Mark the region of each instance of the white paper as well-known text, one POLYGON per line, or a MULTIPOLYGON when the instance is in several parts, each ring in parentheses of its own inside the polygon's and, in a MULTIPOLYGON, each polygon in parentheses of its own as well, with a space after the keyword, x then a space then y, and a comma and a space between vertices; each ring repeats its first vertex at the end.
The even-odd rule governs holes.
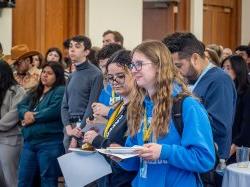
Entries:
POLYGON ((59 165, 60 165, 67 187, 82 187, 102 177, 111 173, 112 173, 111 167, 108 163, 103 156, 98 153, 87 154, 80 152, 73 152, 64 155, 58 158, 59 165))
POLYGON ((83 153, 87 154, 91 154, 96 152, 97 151, 92 151, 84 150, 80 148, 69 148, 68 150, 72 152, 79 152, 85 154, 83 153))
POLYGON ((108 147, 105 149, 112 153, 117 154, 132 154, 136 153, 136 150, 140 149, 137 147, 108 147))
POLYGON ((131 158, 139 155, 135 153, 133 154, 121 154, 113 153, 106 149, 96 149, 97 151, 103 154, 110 155, 117 157, 121 159, 126 159, 131 158))

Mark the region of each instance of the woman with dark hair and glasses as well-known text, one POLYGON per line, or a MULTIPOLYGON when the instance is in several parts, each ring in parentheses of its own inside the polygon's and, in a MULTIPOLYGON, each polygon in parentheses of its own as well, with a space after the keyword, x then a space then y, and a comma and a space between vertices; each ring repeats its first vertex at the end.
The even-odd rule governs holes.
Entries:
POLYGON ((249 135, 250 129, 250 117, 249 113, 250 109, 250 88, 249 77, 246 63, 242 57, 237 55, 233 55, 224 59, 223 63, 222 61, 222 66, 224 69, 230 76, 233 80, 235 84, 237 92, 237 99, 236 112, 233 126, 232 135, 232 143, 230 153, 230 158, 227 163, 231 163, 236 162, 236 158, 235 154, 236 152, 236 148, 241 146, 250 147, 250 139, 249 135))
MULTIPOLYGON (((126 117, 127 113, 127 106, 129 102, 129 98, 128 97, 133 88, 134 80, 130 71, 128 67, 131 63, 130 51, 125 50, 119 50, 111 56, 107 63, 106 70, 107 68, 107 78, 112 87, 113 90, 123 98, 116 107, 113 112, 106 125, 103 135, 100 135, 93 130, 86 132, 84 136, 84 142, 92 144, 96 148, 105 148, 111 146, 124 146, 126 139, 127 125, 127 121, 126 117)), ((99 182, 99 186, 112 187, 131 186, 130 184, 133 179, 135 175, 135 172, 129 172, 124 170, 115 162, 107 158, 112 168, 112 174, 106 176, 104 181, 99 182)))
POLYGON ((4 61, 0 59, 0 183, 3 187, 7 186, 8 187, 17 186, 17 178, 19 158, 21 149, 21 144, 22 140, 20 131, 18 125, 18 118, 17 105, 23 97, 25 93, 24 89, 18 84, 14 78, 12 70, 10 66, 4 61))
POLYGON ((31 187, 34 181, 35 176, 38 171, 41 181, 41 186, 52 187, 56 187, 58 177, 60 174, 60 169, 57 160, 58 157, 64 154, 63 137, 63 125, 61 121, 60 108, 61 110, 61 103, 63 98, 65 85, 64 72, 63 68, 59 63, 53 62, 48 62, 43 66, 39 83, 36 89, 34 89, 30 94, 19 103, 18 108, 19 116, 22 121, 22 134, 24 139, 24 143, 20 159, 19 176, 18 187, 31 187))

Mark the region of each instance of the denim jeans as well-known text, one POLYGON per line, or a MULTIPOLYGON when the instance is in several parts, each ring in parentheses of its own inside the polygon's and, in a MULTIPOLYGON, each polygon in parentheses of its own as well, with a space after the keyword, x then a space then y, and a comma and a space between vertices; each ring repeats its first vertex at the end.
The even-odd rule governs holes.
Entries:
POLYGON ((58 179, 60 175, 60 168, 58 163, 57 158, 64 154, 64 149, 63 142, 61 141, 53 141, 55 142, 49 141, 51 142, 44 142, 39 144, 33 145, 29 144, 28 142, 24 142, 23 150, 22 151, 20 161, 19 170, 19 174, 18 187, 32 187, 33 185, 33 181, 35 177, 37 171, 38 171, 40 176, 41 182, 41 187, 57 187, 58 179))

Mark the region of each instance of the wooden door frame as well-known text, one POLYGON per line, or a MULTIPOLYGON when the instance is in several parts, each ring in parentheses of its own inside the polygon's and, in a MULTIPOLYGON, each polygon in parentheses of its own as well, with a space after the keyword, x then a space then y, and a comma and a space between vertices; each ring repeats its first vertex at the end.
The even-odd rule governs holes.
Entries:
MULTIPOLYGON (((66 39, 75 35, 84 34, 85 32, 85 0, 61 0, 61 3, 63 3, 63 8, 67 11, 63 16, 63 29, 62 34, 64 39, 66 39)), ((48 4, 49 0, 33 0, 34 4, 34 9, 35 23, 29 31, 30 32, 35 32, 36 38, 35 36, 35 40, 32 45, 28 46, 32 49, 35 49, 42 52, 42 53, 46 52, 47 48, 49 47, 46 41, 48 41, 48 36, 46 36, 46 23, 49 19, 46 15, 46 7, 48 4)), ((12 46, 18 44, 20 40, 20 37, 16 39, 14 31, 15 32, 25 32, 28 30, 24 31, 19 31, 17 30, 21 28, 15 28, 15 23, 16 23, 14 19, 16 15, 16 13, 14 17, 14 13, 12 10, 12 46)), ((62 50, 63 46, 62 45, 63 41, 60 42, 62 43, 58 44, 62 50)), ((28 27, 27 25, 23 27, 28 27)))

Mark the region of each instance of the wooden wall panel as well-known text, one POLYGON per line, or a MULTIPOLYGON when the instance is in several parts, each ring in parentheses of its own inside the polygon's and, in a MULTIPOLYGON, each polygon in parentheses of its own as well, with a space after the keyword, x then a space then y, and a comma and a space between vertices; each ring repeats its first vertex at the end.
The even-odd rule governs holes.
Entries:
POLYGON ((240 19, 241 11, 241 1, 239 0, 224 0, 224 5, 220 5, 222 1, 218 0, 206 0, 204 1, 203 30, 203 40, 205 44, 209 44, 213 43, 217 44, 234 49, 236 46, 240 44, 240 39, 241 31, 240 33, 241 17, 240 19), (212 4, 207 4, 210 3, 212 4))
POLYGON ((224 13, 224 8, 220 7, 206 7, 206 10, 204 10, 204 19, 203 24, 204 24, 203 28, 204 38, 203 40, 205 44, 214 43, 222 44, 226 46, 231 46, 231 38, 230 40, 231 29, 230 31, 231 23, 230 23, 232 16, 231 11, 233 11, 230 9, 226 10, 231 12, 225 12, 224 13))
POLYGON ((180 2, 178 3, 151 2, 144 2, 143 5, 143 39, 158 39, 160 40, 168 34, 172 33, 176 31, 189 31, 190 29, 190 0, 180 0, 180 2))
POLYGON ((47 0, 45 4, 45 8, 43 16, 45 17, 45 36, 46 39, 44 40, 45 44, 45 46, 52 46, 61 47, 63 41, 67 36, 67 22, 65 22, 64 18, 64 14, 67 13, 67 8, 65 5, 65 4, 64 0, 59 1, 55 1, 47 0))
POLYGON ((143 16, 143 39, 161 39, 168 33, 174 32, 175 26, 173 9, 174 7, 173 5, 169 5, 168 7, 157 8, 153 6, 156 4, 150 3, 144 3, 143 16))
POLYGON ((191 7, 190 7, 191 5, 190 0, 184 0, 184 1, 182 0, 178 5, 178 11, 176 15, 176 22, 177 24, 176 31, 190 31, 190 13, 191 7))
POLYGON ((78 0, 78 29, 77 33, 78 32, 77 34, 84 34, 85 32, 85 0, 78 0))
POLYGON ((75 0, 67 3, 68 8, 67 21, 66 21, 68 24, 68 30, 67 32, 68 36, 73 36, 79 34, 84 34, 85 28, 85 1, 83 0, 75 0))
POLYGON ((62 44, 64 40, 75 35, 80 34, 84 34, 85 16, 85 0, 21 0, 17 0, 16 7, 13 12, 13 45, 22 43, 26 43, 31 49, 35 49, 45 53, 49 47, 55 46, 61 48, 63 48, 62 44))
POLYGON ((232 21, 233 25, 231 29, 234 37, 230 37, 232 38, 232 45, 233 49, 239 45, 241 44, 241 25, 242 15, 241 17, 242 13, 242 1, 240 0, 234 0, 233 3, 233 7, 234 7, 233 9, 231 23, 232 21))
POLYGON ((37 31, 36 26, 36 11, 35 13, 37 1, 31 0, 19 0, 17 1, 16 2, 16 8, 13 9, 13 18, 14 18, 12 22, 13 35, 12 39, 13 41, 13 45, 26 43, 24 44, 26 44, 32 48, 36 48, 36 40, 37 34, 36 36, 37 31))
POLYGON ((234 4, 233 6, 233 1, 231 0, 204 0, 203 3, 207 5, 216 6, 228 7, 233 8, 234 4))

